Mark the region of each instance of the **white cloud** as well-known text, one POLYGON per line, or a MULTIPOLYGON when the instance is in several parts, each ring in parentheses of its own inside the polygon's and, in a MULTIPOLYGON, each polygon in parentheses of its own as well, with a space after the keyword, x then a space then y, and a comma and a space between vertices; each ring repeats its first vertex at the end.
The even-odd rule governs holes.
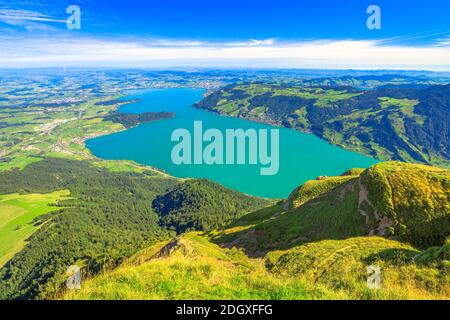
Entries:
POLYGON ((450 36, 446 37, 444 37, 437 40, 433 46, 437 46, 442 47, 450 46, 450 36))
MULTIPOLYGON (((12 10, 0 9, 0 22, 4 23, 10 27, 18 27, 29 32, 38 33, 36 32, 51 33, 59 32, 57 28, 53 26, 56 24, 66 23, 66 20, 58 19, 42 14, 38 12, 25 10, 12 10)), ((11 30, 7 28, 2 28, 4 30, 0 29, 1 33, 11 30)))
POLYGON ((419 47, 382 44, 382 41, 336 40, 281 42, 272 39, 235 42, 214 42, 162 39, 117 39, 81 38, 58 36, 58 38, 18 38, 12 37, 1 39, 2 45, 0 52, 0 68, 81 66, 102 67, 177 67, 181 66, 224 67, 302 68, 365 69, 421 69, 450 71, 450 45, 419 47))
POLYGON ((24 21, 29 21, 50 22, 60 22, 65 23, 67 20, 57 19, 37 12, 25 10, 12 10, 0 9, 0 21, 7 22, 5 23, 10 23, 15 20, 24 21))

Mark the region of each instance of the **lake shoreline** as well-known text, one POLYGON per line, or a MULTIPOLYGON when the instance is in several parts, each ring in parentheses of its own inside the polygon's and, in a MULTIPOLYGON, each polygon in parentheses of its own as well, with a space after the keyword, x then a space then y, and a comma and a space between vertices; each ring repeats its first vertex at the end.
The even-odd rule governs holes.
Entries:
POLYGON ((145 89, 131 92, 122 99, 138 99, 138 102, 122 105, 116 110, 121 113, 174 112, 176 117, 159 121, 141 124, 135 127, 89 140, 86 145, 93 155, 100 159, 113 160, 129 160, 142 165, 153 167, 174 177, 183 179, 196 178, 206 178, 238 191, 251 195, 274 199, 287 198, 291 191, 308 180, 313 180, 318 176, 329 176, 338 175, 354 167, 369 167, 379 161, 332 144, 311 133, 305 133, 287 128, 219 114, 194 107, 194 104, 203 98, 204 90, 188 88, 178 89, 145 89), (261 177, 251 165, 219 165, 213 166, 203 165, 197 166, 193 165, 177 166, 171 162, 170 156, 172 145, 169 137, 175 128, 191 128, 194 120, 202 120, 207 128, 225 129, 230 128, 260 128, 279 129, 281 134, 280 172, 274 177, 261 177), (233 178, 237 176, 241 179, 233 178))

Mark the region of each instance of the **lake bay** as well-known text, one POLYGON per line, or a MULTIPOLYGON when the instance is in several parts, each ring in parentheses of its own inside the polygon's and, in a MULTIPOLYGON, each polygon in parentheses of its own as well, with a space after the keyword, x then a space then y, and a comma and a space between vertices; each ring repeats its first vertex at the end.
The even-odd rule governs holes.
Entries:
POLYGON ((355 167, 366 168, 378 162, 369 157, 334 146, 314 135, 279 127, 279 172, 272 176, 260 176, 260 166, 247 164, 243 165, 209 165, 205 164, 175 165, 171 158, 171 151, 176 143, 171 141, 172 132, 180 127, 192 130, 194 121, 202 121, 204 129, 215 128, 225 132, 226 129, 272 129, 276 127, 264 124, 252 122, 241 119, 223 116, 191 107, 194 103, 202 99, 203 89, 185 89, 154 89, 129 92, 127 99, 139 99, 141 101, 122 106, 118 111, 126 113, 162 112, 175 112, 175 118, 142 124, 134 128, 89 140, 85 143, 93 154, 100 158, 112 160, 126 159, 161 169, 174 176, 184 178, 207 178, 230 188, 249 194, 270 198, 285 198, 295 188, 304 182, 320 176, 340 175, 347 170, 355 167))

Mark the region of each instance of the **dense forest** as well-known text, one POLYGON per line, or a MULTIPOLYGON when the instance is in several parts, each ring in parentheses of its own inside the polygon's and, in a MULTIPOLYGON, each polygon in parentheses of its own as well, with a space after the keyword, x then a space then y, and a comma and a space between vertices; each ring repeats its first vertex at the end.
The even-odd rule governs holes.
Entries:
POLYGON ((138 124, 156 121, 158 120, 172 118, 175 114, 171 112, 147 112, 139 114, 123 113, 117 112, 113 112, 105 117, 104 120, 110 121, 124 125, 126 128, 130 128, 138 125, 138 124))
MULTIPOLYGON (((86 272, 94 274, 106 266, 114 266, 140 249, 161 240, 167 239, 176 234, 164 225, 159 223, 165 219, 152 209, 152 204, 169 190, 174 190, 180 183, 176 179, 157 176, 150 172, 112 172, 104 168, 93 166, 90 162, 48 158, 30 165, 22 170, 14 169, 0 173, 0 194, 21 193, 47 193, 57 190, 66 189, 70 190, 71 199, 59 201, 60 210, 41 217, 35 223, 42 225, 31 237, 25 248, 13 257, 0 271, 0 299, 48 297, 55 293, 62 284, 64 271, 72 264, 81 264, 86 272)), ((177 209, 184 214, 182 221, 187 225, 199 228, 221 225, 244 213, 244 208, 255 208, 266 204, 266 201, 247 196, 224 188, 205 180, 193 180, 181 184, 181 189, 196 197, 189 200, 177 202, 177 209), (218 215, 218 208, 225 208, 229 204, 229 209, 224 211, 224 215, 218 215), (201 213, 195 212, 201 208, 201 213)))
POLYGON ((227 189, 218 184, 205 179, 188 180, 188 181, 177 185, 166 193, 157 197, 153 202, 153 208, 160 216, 160 221, 161 225, 180 233, 193 230, 202 231, 207 231, 225 226, 226 225, 245 214, 270 203, 269 201, 254 197, 247 196, 239 192, 227 189))
POLYGON ((61 283, 61 276, 69 266, 75 263, 86 263, 88 272, 95 272, 107 264, 114 264, 133 253, 138 249, 155 241, 169 237, 171 233, 158 226, 158 218, 151 208, 151 203, 156 194, 164 192, 166 188, 173 186, 177 181, 170 179, 164 179, 131 173, 114 173, 92 166, 85 162, 56 159, 49 159, 28 166, 24 171, 17 170, 7 171, 0 173, 0 194, 16 193, 45 193, 61 189, 70 189, 72 199, 60 202, 61 210, 42 218, 36 222, 44 225, 30 238, 28 245, 0 270, 0 299, 23 298, 30 298, 47 295, 55 291, 61 283))

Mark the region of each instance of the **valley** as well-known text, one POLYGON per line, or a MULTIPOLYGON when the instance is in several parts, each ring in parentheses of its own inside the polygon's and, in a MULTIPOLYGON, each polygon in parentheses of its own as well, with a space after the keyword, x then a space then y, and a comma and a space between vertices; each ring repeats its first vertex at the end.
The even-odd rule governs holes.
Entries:
POLYGON ((364 171, 356 170, 341 177, 328 178, 306 188, 299 187, 286 202, 264 208, 243 216, 224 228, 197 233, 184 233, 169 241, 160 243, 138 252, 116 269, 87 280, 84 287, 79 292, 67 291, 59 298, 69 299, 268 299, 450 299, 450 281, 448 265, 449 245, 448 241, 450 197, 450 171, 429 167, 396 163, 382 163, 364 171), (373 264, 382 269, 382 289, 368 290, 366 283, 366 269, 373 264), (425 187, 419 191, 401 180, 404 171, 409 175, 403 179, 428 175, 430 179, 420 184, 425 187), (381 174, 387 178, 395 196, 392 204, 382 185, 386 182, 379 179, 381 174), (424 196, 431 185, 440 186, 445 189, 436 192, 439 202, 424 196), (440 207, 430 210, 425 202, 412 200, 425 198, 430 202, 439 203, 440 207), (370 220, 365 219, 357 212, 360 205, 370 212, 370 220), (359 181, 370 191, 362 197, 359 181), (415 198, 407 197, 410 192, 423 192, 415 198), (377 204, 377 210, 369 211, 371 201, 377 204), (384 225, 383 220, 389 220, 389 225, 384 225))
POLYGON ((64 75, 48 73, 47 80, 39 79, 39 89, 19 77, 5 81, 0 93, 8 100, 0 101, 0 299, 449 299, 450 172, 448 168, 446 125, 448 89, 444 77, 421 77, 365 75, 323 77, 319 74, 258 72, 249 75, 242 71, 217 73, 160 73, 157 83, 146 73, 114 70, 64 75), (220 174, 234 183, 229 185, 218 176, 190 173, 164 172, 164 166, 124 156, 105 159, 91 149, 94 143, 120 152, 126 147, 143 149, 137 137, 150 137, 155 149, 162 152, 155 137, 162 137, 166 125, 190 124, 199 114, 215 124, 268 128, 267 124, 284 127, 282 133, 288 135, 289 153, 282 155, 292 164, 277 183, 244 178, 242 173, 237 180, 222 167, 220 174), (65 289, 66 271, 70 265, 80 266, 83 277, 81 291, 65 289), (367 268, 374 265, 382 269, 382 289, 374 290, 367 288, 367 268), (129 93, 129 89, 143 89, 139 83, 151 91, 163 87, 151 105, 135 98, 141 91, 129 93), (346 148, 389 161, 379 162, 329 144, 314 135, 346 148), (136 139, 123 140, 123 148, 111 141, 115 135, 130 135, 136 139), (319 146, 327 151, 304 162, 305 154, 317 152, 319 146), (262 195, 255 187, 274 192, 263 198, 249 194, 262 195), (191 97, 173 98, 179 91, 195 93, 191 97), (200 88, 206 82, 212 84, 206 92, 200 88), (186 100, 177 108, 178 99, 186 100), (197 101, 196 108, 186 107, 197 101))

